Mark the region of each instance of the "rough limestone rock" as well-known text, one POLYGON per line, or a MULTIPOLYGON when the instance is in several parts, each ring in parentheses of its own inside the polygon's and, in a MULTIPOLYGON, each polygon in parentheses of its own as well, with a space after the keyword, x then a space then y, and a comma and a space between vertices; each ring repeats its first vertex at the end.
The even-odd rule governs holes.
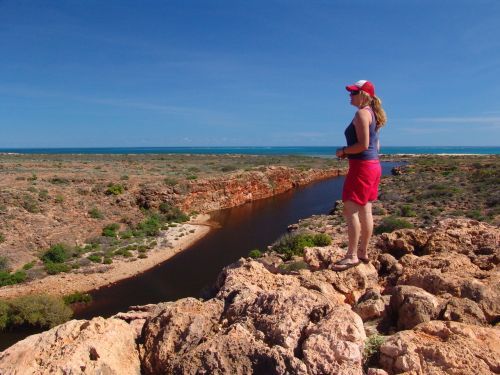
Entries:
POLYGON ((413 330, 400 332, 390 337, 380 348, 381 355, 379 364, 390 374, 403 374, 412 375, 427 374, 431 375, 456 374, 464 375, 468 374, 483 375, 498 374, 500 370, 500 330, 496 328, 488 328, 454 322, 433 321, 416 326, 413 330))
POLYGON ((467 298, 461 298, 451 297, 447 302, 440 316, 441 320, 450 321, 455 321, 468 324, 472 324, 484 326, 488 324, 485 316, 479 305, 473 301, 467 298))
POLYGON ((42 333, 30 336, 0 353, 0 371, 1 375, 16 374, 22 375, 35 374, 108 374, 113 375, 140 374, 140 363, 133 332, 126 322, 116 319, 106 319, 98 317, 89 321, 83 320, 73 320, 42 333))
POLYGON ((324 269, 330 265, 336 261, 334 260, 341 258, 344 252, 344 251, 339 248, 335 246, 327 246, 323 247, 312 247, 304 249, 304 260, 313 270, 324 269))
POLYGON ((306 375, 331 373, 346 374, 362 374, 362 350, 366 337, 361 319, 346 305, 340 303, 333 293, 333 300, 310 285, 319 286, 320 282, 304 283, 305 277, 270 273, 260 262, 242 259, 237 263, 225 268, 218 280, 219 291, 214 299, 204 302, 189 298, 172 303, 156 316, 147 319, 143 329, 144 350, 143 364, 146 373, 213 374, 251 374, 258 373, 289 374, 302 374, 306 375))
POLYGON ((397 317, 397 326, 398 330, 410 329, 421 323, 430 321, 436 318, 440 311, 440 305, 438 299, 433 295, 418 287, 402 285, 395 288, 390 300, 390 307, 397 317))
POLYGON ((453 252, 466 255, 471 261, 482 269, 489 270, 499 264, 500 256, 500 228, 484 223, 468 219, 444 219, 429 230, 415 229, 404 229, 381 235, 376 245, 384 252, 388 252, 398 258, 406 254, 425 255, 440 253, 448 254, 453 252))
POLYGON ((379 292, 375 290, 368 290, 357 302, 355 306, 353 306, 353 311, 359 315, 363 321, 367 321, 379 318, 384 314, 385 308, 385 302, 383 298, 379 292))
POLYGON ((404 267, 403 272, 396 284, 403 285, 411 285, 419 287, 432 294, 445 297, 448 295, 461 298, 467 298, 477 303, 490 323, 497 321, 500 317, 500 273, 497 269, 490 271, 485 271, 474 265, 466 255, 455 253, 446 254, 441 253, 418 257, 408 254, 399 260, 404 267))

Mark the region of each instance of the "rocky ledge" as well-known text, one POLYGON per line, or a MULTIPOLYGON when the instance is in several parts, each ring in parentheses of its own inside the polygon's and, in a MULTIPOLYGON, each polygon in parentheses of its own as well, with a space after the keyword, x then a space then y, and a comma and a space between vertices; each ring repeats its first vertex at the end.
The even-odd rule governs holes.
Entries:
POLYGON ((428 229, 407 229, 380 236, 371 256, 372 261, 342 272, 333 272, 328 265, 344 253, 339 247, 307 248, 304 257, 308 267, 292 272, 280 257, 270 254, 256 260, 242 259, 222 270, 215 287, 213 298, 206 300, 187 298, 172 302, 137 307, 108 319, 74 320, 19 342, 0 354, 0 374, 140 374, 373 374, 495 374, 500 372, 500 290, 499 286, 500 228, 471 220, 449 218, 428 229))

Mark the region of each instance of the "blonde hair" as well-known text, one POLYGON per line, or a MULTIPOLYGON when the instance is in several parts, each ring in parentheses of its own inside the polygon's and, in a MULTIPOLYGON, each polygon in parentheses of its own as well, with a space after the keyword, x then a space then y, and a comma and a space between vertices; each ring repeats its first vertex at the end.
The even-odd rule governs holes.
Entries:
POLYGON ((376 129, 377 131, 387 123, 387 117, 385 112, 382 107, 382 103, 381 99, 376 96, 371 97, 370 95, 365 92, 361 90, 360 93, 362 99, 361 104, 362 107, 366 106, 370 106, 374 112, 376 123, 376 129))

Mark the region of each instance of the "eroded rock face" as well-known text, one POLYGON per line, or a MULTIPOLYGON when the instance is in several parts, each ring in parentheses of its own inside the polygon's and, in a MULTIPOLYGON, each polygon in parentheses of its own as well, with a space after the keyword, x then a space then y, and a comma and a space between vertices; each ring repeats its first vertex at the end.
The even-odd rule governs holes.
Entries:
POLYGON ((487 375, 500 372, 500 333, 499 329, 480 327, 454 322, 433 321, 419 325, 412 330, 400 332, 390 337, 380 348, 381 355, 380 362, 383 368, 391 374, 431 374, 435 375, 448 374, 468 374, 487 375))
POLYGON ((43 333, 31 336, 17 343, 0 354, 0 374, 31 374, 114 374, 118 375, 135 374, 140 374, 140 363, 134 335, 127 323, 117 319, 106 319, 99 317, 90 321, 82 320, 73 320, 43 333))

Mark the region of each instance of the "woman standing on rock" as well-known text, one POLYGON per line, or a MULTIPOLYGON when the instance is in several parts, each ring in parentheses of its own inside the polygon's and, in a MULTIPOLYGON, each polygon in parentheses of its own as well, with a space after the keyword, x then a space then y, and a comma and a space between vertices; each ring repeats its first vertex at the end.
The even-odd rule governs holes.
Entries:
POLYGON ((336 150, 336 157, 349 159, 349 170, 344 183, 342 198, 344 205, 344 216, 347 222, 349 242, 346 257, 332 265, 332 270, 341 271, 356 266, 361 262, 368 263, 367 248, 373 231, 372 202, 377 199, 381 170, 378 153, 379 149, 379 130, 386 122, 386 115, 381 105, 381 101, 375 94, 374 84, 363 79, 354 84, 346 87, 350 95, 350 103, 358 109, 352 121, 345 131, 347 146, 336 150))

